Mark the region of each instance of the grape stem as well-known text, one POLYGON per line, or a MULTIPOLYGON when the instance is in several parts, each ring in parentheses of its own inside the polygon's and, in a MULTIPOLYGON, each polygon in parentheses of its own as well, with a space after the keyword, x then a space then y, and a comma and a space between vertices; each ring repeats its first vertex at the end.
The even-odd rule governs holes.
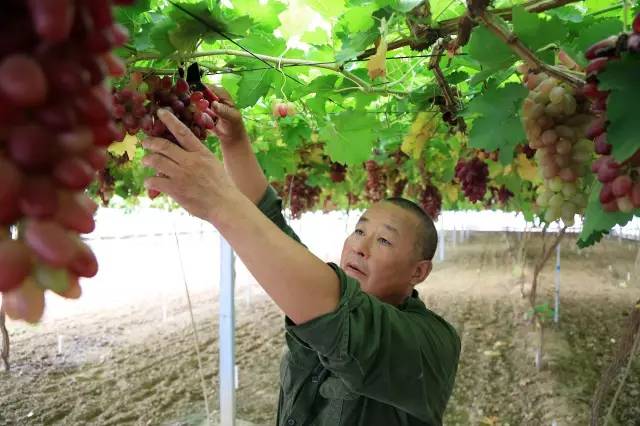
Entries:
POLYGON ((477 11, 477 18, 492 32, 496 35, 504 42, 533 69, 545 72, 547 74, 565 82, 576 88, 582 87, 585 83, 583 79, 571 73, 566 72, 555 67, 546 64, 533 53, 528 47, 523 44, 515 34, 508 29, 503 27, 494 14, 485 10, 477 11))
MULTIPOLYGON (((440 39, 434 46, 428 67, 431 70, 433 70, 436 81, 441 90, 449 111, 455 115, 459 111, 459 106, 456 98, 456 94, 448 83, 440 66, 440 61, 445 49, 445 39, 440 39)), ((459 127, 462 132, 466 129, 466 125, 460 116, 459 127)))

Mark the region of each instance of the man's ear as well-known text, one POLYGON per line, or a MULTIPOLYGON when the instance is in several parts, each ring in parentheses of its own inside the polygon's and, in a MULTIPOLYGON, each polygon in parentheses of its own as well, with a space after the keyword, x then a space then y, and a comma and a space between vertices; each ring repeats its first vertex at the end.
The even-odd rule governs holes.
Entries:
POLYGON ((425 280, 432 270, 432 265, 433 267, 432 261, 428 260, 420 260, 415 266, 414 272, 411 278, 411 284, 415 286, 425 280))

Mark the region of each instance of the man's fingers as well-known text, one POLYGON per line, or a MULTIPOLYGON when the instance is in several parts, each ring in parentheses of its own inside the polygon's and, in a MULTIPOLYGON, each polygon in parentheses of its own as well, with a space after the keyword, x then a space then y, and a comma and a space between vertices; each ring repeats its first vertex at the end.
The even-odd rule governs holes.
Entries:
POLYGON ((184 160, 185 153, 182 149, 168 140, 161 138, 149 137, 142 141, 142 144, 144 148, 155 153, 161 154, 176 163, 181 165, 183 158, 184 160))
POLYGON ((240 112, 233 107, 226 104, 220 102, 214 101, 211 105, 211 109, 221 118, 225 120, 230 121, 236 120, 240 118, 240 112))
POLYGON ((149 177, 149 178, 145 179, 144 184, 145 188, 149 190, 155 190, 159 192, 164 193, 168 195, 171 195, 173 187, 169 178, 160 176, 149 177))
POLYGON ((212 92, 220 99, 222 103, 235 107, 235 105, 231 96, 223 87, 214 85, 207 85, 212 92))
POLYGON ((158 118, 164 123, 169 130, 176 138, 180 144, 186 151, 195 152, 200 151, 203 147, 203 146, 199 139, 193 134, 189 128, 170 112, 164 109, 158 109, 157 114, 158 118))
POLYGON ((144 166, 151 167, 159 173, 168 177, 172 177, 175 176, 179 169, 179 167, 175 162, 161 154, 150 154, 141 159, 144 166))

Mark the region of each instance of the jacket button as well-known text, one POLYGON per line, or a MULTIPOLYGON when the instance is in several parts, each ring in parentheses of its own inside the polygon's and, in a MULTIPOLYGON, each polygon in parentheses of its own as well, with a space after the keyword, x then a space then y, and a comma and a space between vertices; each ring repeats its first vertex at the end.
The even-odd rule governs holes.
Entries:
POLYGON ((297 423, 296 422, 293 418, 289 418, 287 421, 287 425, 292 426, 293 426, 297 423))

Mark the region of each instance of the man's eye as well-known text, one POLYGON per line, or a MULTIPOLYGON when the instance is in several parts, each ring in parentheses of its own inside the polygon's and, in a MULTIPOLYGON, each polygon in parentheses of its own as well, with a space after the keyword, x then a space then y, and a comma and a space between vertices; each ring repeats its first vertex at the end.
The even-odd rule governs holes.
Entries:
POLYGON ((354 232, 354 234, 358 235, 362 235, 365 233, 360 229, 356 229, 354 232))
POLYGON ((384 245, 389 245, 390 247, 391 243, 391 242, 387 240, 386 239, 381 237, 381 238, 378 239, 379 242, 384 245))

